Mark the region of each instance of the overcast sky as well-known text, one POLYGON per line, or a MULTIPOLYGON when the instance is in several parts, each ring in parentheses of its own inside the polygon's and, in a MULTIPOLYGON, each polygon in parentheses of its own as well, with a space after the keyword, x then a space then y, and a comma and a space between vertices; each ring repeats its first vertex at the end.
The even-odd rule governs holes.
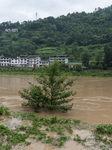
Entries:
POLYGON ((92 12, 96 9, 95 8, 101 7, 99 8, 104 8, 112 5, 112 0, 0 0, 0 23, 8 21, 15 22, 19 21, 20 23, 24 21, 33 20, 31 21, 36 20, 36 12, 37 14, 37 19, 42 18, 42 19, 47 17, 49 16, 58 17, 61 15, 67 15, 68 13, 79 12, 85 11, 86 12, 92 12))

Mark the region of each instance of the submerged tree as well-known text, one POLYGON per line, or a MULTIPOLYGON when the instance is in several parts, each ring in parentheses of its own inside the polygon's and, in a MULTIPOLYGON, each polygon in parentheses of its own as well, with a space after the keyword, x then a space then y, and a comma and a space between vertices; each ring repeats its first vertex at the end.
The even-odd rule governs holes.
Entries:
POLYGON ((37 111, 39 107, 45 107, 49 109, 59 109, 64 111, 71 110, 73 103, 69 105, 67 104, 73 100, 73 99, 68 97, 73 96, 77 93, 75 92, 69 91, 69 87, 73 85, 73 80, 68 79, 67 76, 61 74, 64 72, 60 71, 59 66, 60 66, 58 62, 56 60, 53 64, 48 67, 45 67, 41 73, 41 75, 36 78, 36 81, 40 84, 38 85, 34 85, 30 83, 30 89, 23 89, 23 92, 19 91, 19 93, 21 96, 23 98, 28 100, 28 102, 23 104, 26 106, 26 105, 32 107, 37 111))

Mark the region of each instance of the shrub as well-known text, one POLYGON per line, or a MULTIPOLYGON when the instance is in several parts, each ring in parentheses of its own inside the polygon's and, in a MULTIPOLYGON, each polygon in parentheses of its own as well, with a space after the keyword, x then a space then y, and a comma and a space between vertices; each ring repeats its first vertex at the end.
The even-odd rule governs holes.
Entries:
POLYGON ((10 111, 11 112, 9 108, 8 108, 3 105, 0 107, 0 115, 6 114, 4 115, 10 115, 10 111))

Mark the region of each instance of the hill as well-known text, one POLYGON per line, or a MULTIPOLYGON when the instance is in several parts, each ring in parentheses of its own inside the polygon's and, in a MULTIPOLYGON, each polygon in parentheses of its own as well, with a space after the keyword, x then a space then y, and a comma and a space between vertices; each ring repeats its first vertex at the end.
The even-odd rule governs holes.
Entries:
POLYGON ((21 23, 17 22, 15 23, 8 22, 4 22, 0 24, 0 54, 5 54, 3 55, 7 56, 15 57, 22 54, 23 55, 39 54, 42 58, 47 60, 49 57, 49 55, 56 54, 67 54, 69 57, 70 62, 74 62, 82 60, 81 59, 81 54, 86 48, 91 54, 91 58, 93 61, 98 52, 101 52, 103 57, 104 46, 106 43, 110 43, 112 40, 112 5, 108 7, 103 9, 99 8, 95 9, 95 11, 91 13, 87 13, 83 12, 79 13, 78 12, 70 14, 69 12, 67 16, 62 15, 57 18, 50 17, 33 21, 25 21, 21 23), (17 28, 19 32, 13 33, 15 32, 6 32, 5 29, 11 29, 13 28, 17 28))

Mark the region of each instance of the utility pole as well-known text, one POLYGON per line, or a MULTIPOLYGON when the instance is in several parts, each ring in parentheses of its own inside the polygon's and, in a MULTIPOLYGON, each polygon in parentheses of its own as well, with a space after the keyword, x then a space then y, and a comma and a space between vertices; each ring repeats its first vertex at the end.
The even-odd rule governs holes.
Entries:
POLYGON ((36 21, 37 19, 37 11, 36 13, 36 21))

